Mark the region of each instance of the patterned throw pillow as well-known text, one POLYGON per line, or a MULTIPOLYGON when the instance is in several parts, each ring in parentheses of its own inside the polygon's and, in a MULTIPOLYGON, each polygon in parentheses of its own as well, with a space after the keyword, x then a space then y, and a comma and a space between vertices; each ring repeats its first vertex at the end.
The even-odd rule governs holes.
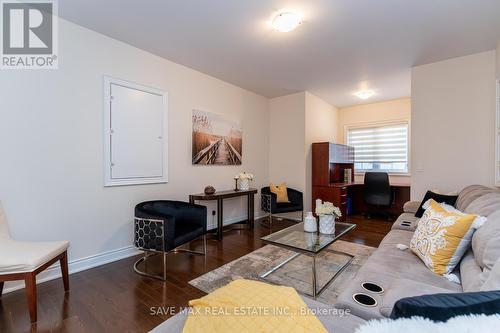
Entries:
POLYGON ((426 209, 415 231, 410 243, 410 247, 415 254, 419 257, 430 270, 440 275, 446 275, 451 273, 462 257, 470 246, 473 233, 477 229, 485 222, 486 218, 470 214, 465 214, 448 205, 438 203, 431 199, 426 204, 426 209))

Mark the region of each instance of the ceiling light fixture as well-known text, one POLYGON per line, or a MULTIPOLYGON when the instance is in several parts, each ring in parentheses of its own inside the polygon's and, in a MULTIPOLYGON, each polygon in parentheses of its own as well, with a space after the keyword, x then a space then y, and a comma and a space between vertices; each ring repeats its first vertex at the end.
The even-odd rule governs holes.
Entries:
POLYGON ((289 32, 295 29, 299 25, 301 24, 301 15, 293 12, 286 11, 282 11, 277 14, 272 20, 272 25, 275 30, 279 32, 289 32))
POLYGON ((375 92, 372 90, 362 90, 360 91, 355 93, 355 95, 361 99, 367 99, 375 95, 375 92))

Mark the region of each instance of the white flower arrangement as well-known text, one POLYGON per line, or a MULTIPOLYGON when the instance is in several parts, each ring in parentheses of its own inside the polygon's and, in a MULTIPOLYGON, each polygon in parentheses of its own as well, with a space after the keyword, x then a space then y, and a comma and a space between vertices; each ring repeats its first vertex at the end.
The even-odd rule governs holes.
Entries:
POLYGON ((252 180, 254 179, 254 175, 250 173, 244 172, 243 172, 239 174, 234 177, 236 179, 245 179, 252 180))
POLYGON ((317 206, 315 211, 318 216, 331 215, 335 215, 336 217, 340 217, 342 216, 341 212, 339 208, 333 205, 333 203, 329 202, 325 202, 317 206))

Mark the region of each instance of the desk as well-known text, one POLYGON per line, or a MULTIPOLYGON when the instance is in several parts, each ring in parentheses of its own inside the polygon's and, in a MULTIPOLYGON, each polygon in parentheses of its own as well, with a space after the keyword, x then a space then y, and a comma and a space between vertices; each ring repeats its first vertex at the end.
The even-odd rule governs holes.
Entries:
POLYGON ((218 191, 213 194, 209 195, 203 193, 197 194, 189 195, 189 202, 194 204, 196 200, 202 201, 213 200, 217 200, 217 224, 216 235, 218 240, 223 240, 223 200, 229 198, 244 196, 247 196, 247 212, 248 216, 247 220, 238 223, 245 222, 248 226, 248 228, 253 229, 254 223, 254 195, 259 191, 252 188, 248 190, 241 190, 237 191, 233 190, 223 191, 218 191))
MULTIPOLYGON (((351 198, 354 213, 362 213, 368 210, 363 198, 364 184, 363 182, 351 182, 349 183, 332 183, 327 186, 313 186, 312 191, 312 206, 314 212, 315 206, 315 201, 318 197, 324 201, 329 201, 340 208, 343 216, 338 220, 342 221, 346 221, 347 209, 347 198, 351 198)), ((403 211, 403 207, 404 203, 410 200, 410 184, 391 183, 391 187, 393 191, 393 199, 390 207, 385 210, 390 214, 396 216, 400 215, 403 211)))

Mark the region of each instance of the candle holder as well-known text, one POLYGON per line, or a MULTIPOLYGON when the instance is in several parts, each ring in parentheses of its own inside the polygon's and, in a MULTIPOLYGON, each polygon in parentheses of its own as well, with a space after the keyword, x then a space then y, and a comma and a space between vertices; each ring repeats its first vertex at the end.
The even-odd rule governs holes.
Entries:
POLYGON ((236 177, 234 178, 235 182, 235 186, 234 191, 239 191, 238 186, 238 181, 239 177, 236 177))

